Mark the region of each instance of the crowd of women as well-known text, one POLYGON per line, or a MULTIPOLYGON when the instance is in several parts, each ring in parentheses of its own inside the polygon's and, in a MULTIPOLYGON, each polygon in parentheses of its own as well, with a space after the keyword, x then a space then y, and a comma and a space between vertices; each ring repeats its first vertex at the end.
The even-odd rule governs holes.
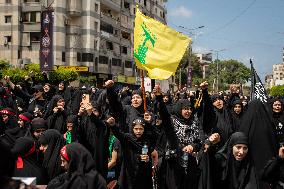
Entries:
POLYGON ((251 101, 240 95, 235 85, 230 86, 230 95, 220 94, 209 94, 207 82, 202 82, 198 91, 189 94, 185 91, 180 91, 173 94, 169 93, 162 93, 160 86, 156 85, 154 89, 145 97, 140 89, 131 91, 127 88, 117 90, 112 80, 106 81, 103 89, 82 87, 75 89, 62 82, 55 85, 47 81, 42 84, 33 84, 27 80, 15 84, 10 80, 9 76, 5 76, 3 81, 0 85, 0 148, 1 152, 0 171, 0 188, 11 188, 24 187, 22 182, 11 179, 15 177, 36 177, 36 185, 44 185, 53 189, 66 188, 99 189, 109 188, 132 189, 255 189, 273 189, 284 188, 284 125, 283 102, 281 98, 271 98, 266 104, 256 100, 251 101))

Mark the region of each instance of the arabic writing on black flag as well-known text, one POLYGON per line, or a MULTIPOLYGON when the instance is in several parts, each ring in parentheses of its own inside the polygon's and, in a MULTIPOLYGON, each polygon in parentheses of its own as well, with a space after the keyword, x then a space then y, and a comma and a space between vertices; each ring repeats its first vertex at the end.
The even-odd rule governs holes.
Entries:
POLYGON ((252 60, 250 60, 251 68, 251 100, 258 99, 264 103, 265 102, 267 102, 267 98, 268 99, 266 91, 258 75, 253 66, 252 60))

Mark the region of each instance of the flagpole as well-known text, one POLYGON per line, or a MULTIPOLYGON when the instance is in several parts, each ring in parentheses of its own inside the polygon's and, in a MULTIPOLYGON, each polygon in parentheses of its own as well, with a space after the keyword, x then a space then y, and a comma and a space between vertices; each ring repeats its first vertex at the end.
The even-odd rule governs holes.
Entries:
POLYGON ((143 103, 144 111, 145 113, 147 109, 146 98, 145 90, 144 81, 144 71, 142 70, 140 70, 141 82, 142 95, 143 103))

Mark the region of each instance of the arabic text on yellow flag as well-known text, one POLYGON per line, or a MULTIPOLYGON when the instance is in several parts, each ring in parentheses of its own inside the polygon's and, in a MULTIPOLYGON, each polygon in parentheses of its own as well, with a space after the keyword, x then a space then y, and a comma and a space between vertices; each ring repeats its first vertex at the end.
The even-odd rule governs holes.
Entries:
POLYGON ((183 56, 187 47, 191 41, 190 38, 178 32, 155 20, 144 15, 137 9, 136 13, 134 33, 134 55, 136 66, 140 69, 146 70, 148 72, 148 76, 152 79, 161 79, 159 80, 167 79, 176 72, 179 63, 183 56))

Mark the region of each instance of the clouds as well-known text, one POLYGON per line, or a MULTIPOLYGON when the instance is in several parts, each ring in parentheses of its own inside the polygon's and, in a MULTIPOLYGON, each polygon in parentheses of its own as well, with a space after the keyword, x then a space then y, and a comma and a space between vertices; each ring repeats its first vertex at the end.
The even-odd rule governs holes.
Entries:
POLYGON ((169 11, 168 15, 173 17, 186 18, 191 18, 192 14, 193 13, 184 6, 180 6, 174 9, 169 11))

